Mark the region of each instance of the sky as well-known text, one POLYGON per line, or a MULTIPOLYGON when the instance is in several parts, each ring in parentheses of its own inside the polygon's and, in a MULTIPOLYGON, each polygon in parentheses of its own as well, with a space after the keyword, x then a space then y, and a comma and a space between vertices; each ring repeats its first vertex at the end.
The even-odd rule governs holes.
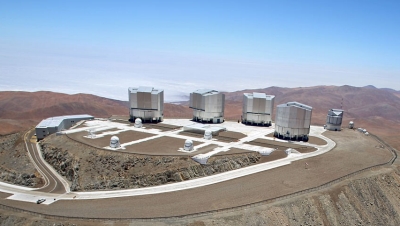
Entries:
POLYGON ((45 90, 66 93, 87 93, 120 100, 128 100, 128 87, 149 86, 163 89, 166 101, 177 101, 186 99, 190 92, 203 88, 230 91, 276 86, 285 87, 301 87, 321 85, 345 85, 360 86, 373 85, 380 88, 400 89, 400 1, 374 1, 370 0, 332 1, 322 0, 306 1, 109 1, 0 1, 0 90, 40 91, 45 90))

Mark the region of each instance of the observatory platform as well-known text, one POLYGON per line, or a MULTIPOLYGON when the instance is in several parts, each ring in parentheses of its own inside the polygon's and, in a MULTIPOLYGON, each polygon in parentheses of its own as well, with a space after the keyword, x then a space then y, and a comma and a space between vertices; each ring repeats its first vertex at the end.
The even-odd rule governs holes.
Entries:
MULTIPOLYGON (((210 157, 220 155, 256 152, 264 156, 268 156, 272 154, 279 156, 274 152, 282 152, 288 148, 293 148, 297 150, 299 155, 312 153, 325 145, 319 145, 311 143, 301 142, 290 142, 273 138, 271 134, 274 132, 274 128, 254 127, 240 123, 227 121, 219 125, 195 123, 187 119, 167 119, 162 123, 157 124, 157 126, 172 128, 168 130, 158 129, 155 127, 136 127, 135 124, 130 124, 107 120, 97 120, 87 121, 78 128, 65 131, 68 136, 74 140, 85 143, 91 146, 112 151, 136 154, 140 154, 164 156, 190 156, 194 160, 204 165, 210 157), (118 136, 119 145, 114 145, 109 143, 116 143, 118 136), (91 131, 91 136, 87 135, 87 131, 91 131), (208 136, 210 132, 213 136, 208 136)), ((322 137, 319 139, 325 139, 321 134, 323 128, 317 127, 313 128, 310 135, 322 137)))

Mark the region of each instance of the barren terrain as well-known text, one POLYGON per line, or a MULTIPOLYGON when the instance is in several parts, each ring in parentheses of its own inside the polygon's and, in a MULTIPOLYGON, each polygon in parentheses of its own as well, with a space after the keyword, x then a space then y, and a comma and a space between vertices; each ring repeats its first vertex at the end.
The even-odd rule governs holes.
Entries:
MULTIPOLYGON (((71 190, 75 191, 129 188, 144 187, 182 181, 214 174, 240 168, 261 162, 269 161, 269 156, 262 156, 257 152, 251 152, 243 150, 233 150, 226 155, 220 154, 210 158, 207 165, 201 165, 190 158, 191 153, 180 152, 175 151, 184 143, 182 139, 162 138, 154 139, 152 144, 145 142, 137 144, 136 148, 138 152, 132 153, 114 151, 101 149, 76 142, 70 139, 66 136, 59 136, 51 135, 45 140, 41 142, 44 152, 44 158, 63 176, 71 183, 71 190), (176 147, 172 151, 171 147, 176 147)), ((208 151, 210 147, 206 146, 204 149, 197 153, 208 151)), ((274 154, 270 159, 276 159, 274 154)))
MULTIPOLYGON (((312 124, 319 125, 325 124, 327 111, 331 108, 338 108, 342 106, 345 111, 343 127, 351 120, 355 122, 356 127, 363 127, 387 141, 396 148, 400 150, 400 141, 396 135, 400 126, 400 96, 398 91, 387 89, 378 89, 372 86, 363 87, 341 86, 317 86, 313 87, 285 88, 276 87, 248 90, 226 93, 225 119, 236 120, 240 119, 242 108, 243 92, 263 92, 276 96, 275 105, 291 101, 298 101, 313 107, 312 124)), ((97 117, 108 117, 112 115, 127 115, 127 102, 108 99, 86 94, 69 95, 51 92, 0 92, 0 134, 7 134, 25 129, 35 125, 41 120, 46 117, 70 114, 91 114, 97 117)), ((164 107, 164 117, 169 118, 191 118, 191 111, 185 102, 179 105, 166 103, 164 107)), ((274 119, 274 112, 272 118, 274 119)))
POLYGON ((39 174, 30 160, 27 151, 25 150, 23 138, 24 132, 20 132, 22 133, 18 133, 4 136, 0 136, 0 181, 31 187, 38 187, 42 185, 41 175, 39 174))
MULTIPOLYGON (((392 157, 375 139, 352 130, 345 130, 341 132, 328 132, 324 134, 337 142, 336 148, 326 154, 309 159, 294 162, 287 166, 213 185, 189 190, 151 196, 133 197, 108 200, 93 200, 89 202, 76 202, 60 201, 48 206, 4 200, 5 194, 0 194, 0 204, 33 210, 39 213, 88 217, 119 217, 137 218, 144 217, 164 217, 227 208, 272 199, 271 201, 251 206, 199 216, 153 220, 118 220, 113 225, 168 225, 172 224, 189 225, 360 225, 400 225, 399 212, 400 193, 399 161, 392 167, 381 167, 366 171, 332 186, 323 187, 316 192, 280 199, 273 198, 320 185, 363 168, 386 162, 392 157), (309 166, 305 170, 305 162, 309 166)), ((275 151, 267 158, 249 155, 240 151, 228 158, 221 156, 214 156, 212 167, 202 171, 187 157, 146 157, 135 154, 121 153, 112 156, 106 151, 77 144, 69 144, 63 150, 54 144, 66 143, 66 140, 59 140, 52 144, 47 144, 46 159, 65 177, 70 181, 72 190, 90 190, 150 186, 207 175, 205 172, 218 172, 281 158, 286 155, 282 152, 275 151), (178 161, 177 167, 169 161, 178 161)), ((275 105, 289 101, 297 101, 313 106, 312 124, 324 124, 327 110, 331 108, 339 108, 343 97, 343 107, 345 111, 344 128, 350 119, 355 122, 357 127, 362 127, 379 136, 396 148, 400 148, 400 141, 398 137, 398 128, 400 124, 400 97, 396 91, 371 87, 331 86, 319 86, 304 88, 281 88, 275 87, 226 93, 225 117, 229 120, 237 120, 241 116, 242 93, 256 91, 276 95, 275 105)), ((0 134, 7 134, 33 126, 43 118, 58 115, 87 113, 99 117, 107 117, 113 114, 126 115, 127 103, 84 94, 69 95, 47 92, 0 92, 0 134)), ((22 150, 20 135, 11 135, 6 137, 0 137, 1 146, 0 151, 2 166, 2 180, 19 184, 37 178, 37 173, 22 150), (23 173, 20 175, 10 176, 13 172, 23 173)), ((57 223, 67 225, 95 225, 112 223, 103 221, 45 219, 41 216, 12 211, 0 206, 0 225, 47 225, 57 223)), ((165 117, 176 118, 191 118, 191 111, 184 103, 180 105, 165 104, 165 117)), ((40 180, 38 180, 25 186, 40 186, 40 180)), ((62 139, 66 137, 60 136, 56 139, 62 139)), ((213 147, 205 146, 207 150, 213 147)))
MULTIPOLYGON (((387 162, 392 157, 391 153, 373 138, 352 130, 347 130, 340 132, 328 132, 327 136, 337 142, 337 147, 328 153, 309 159, 297 161, 287 166, 208 186, 175 192, 145 196, 119 198, 112 199, 112 202, 103 199, 97 200, 89 200, 59 201, 49 206, 18 202, 1 199, 0 203, 24 209, 33 209, 39 213, 88 217, 121 218, 154 218, 196 213, 206 211, 234 207, 271 199, 260 203, 255 206, 236 208, 231 211, 216 212, 205 216, 195 216, 188 218, 155 219, 146 221, 116 221, 122 225, 131 224, 144 225, 153 224, 164 225, 168 224, 233 225, 241 224, 258 225, 275 225, 279 224, 298 225, 352 225, 356 224, 367 225, 397 225, 400 221, 398 209, 400 178, 396 167, 380 167, 355 176, 353 180, 345 180, 333 186, 322 186, 320 191, 299 196, 290 196, 284 199, 275 198, 310 188, 320 186, 327 182, 369 166, 387 162), (309 167, 305 170, 304 163, 309 162, 309 167), (106 205, 108 208, 98 208, 106 205)), ((51 220, 41 219, 40 222, 57 222, 57 220, 51 220)), ((3 217, 4 221, 16 219, 11 217, 3 217)))

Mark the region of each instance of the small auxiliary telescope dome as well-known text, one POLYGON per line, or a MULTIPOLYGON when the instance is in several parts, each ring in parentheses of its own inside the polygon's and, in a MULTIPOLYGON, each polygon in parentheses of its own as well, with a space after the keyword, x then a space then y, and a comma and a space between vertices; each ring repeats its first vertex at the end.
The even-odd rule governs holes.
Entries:
POLYGON ((139 128, 143 127, 142 126, 142 120, 140 118, 136 118, 134 123, 134 127, 139 128))
POLYGON ((193 149, 193 141, 189 139, 185 141, 184 148, 185 151, 192 151, 193 149))
POLYGON ((213 139, 212 138, 212 131, 208 130, 205 130, 204 137, 204 139, 209 140, 213 139))
POLYGON ((116 136, 112 136, 110 142, 110 147, 113 148, 119 148, 120 146, 120 142, 118 137, 116 136))
POLYGON ((349 123, 349 128, 352 129, 354 128, 354 123, 355 122, 351 121, 349 123))

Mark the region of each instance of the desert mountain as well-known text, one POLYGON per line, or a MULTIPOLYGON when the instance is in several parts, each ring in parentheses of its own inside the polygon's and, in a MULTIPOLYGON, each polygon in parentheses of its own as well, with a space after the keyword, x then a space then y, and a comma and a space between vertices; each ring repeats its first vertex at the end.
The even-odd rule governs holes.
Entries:
POLYGON ((107 117, 113 114, 127 114, 127 103, 122 101, 113 100, 92 95, 86 94, 80 94, 70 95, 66 94, 42 91, 38 92, 0 92, 0 133, 5 134, 28 128, 35 125, 44 118, 68 114, 90 114, 99 117, 107 117))
POLYGON ((275 106, 279 104, 291 101, 297 101, 313 107, 312 120, 312 124, 321 125, 325 124, 327 111, 331 108, 341 108, 342 105, 345 112, 343 125, 345 126, 350 121, 354 121, 356 126, 365 128, 374 133, 383 137, 394 146, 400 147, 400 143, 398 140, 400 121, 400 96, 398 91, 386 89, 379 89, 371 86, 365 87, 339 86, 318 86, 314 87, 285 88, 275 87, 271 87, 263 89, 248 90, 226 93, 226 118, 240 117, 243 93, 250 92, 263 92, 271 95, 275 95, 275 106))
MULTIPOLYGON (((372 86, 363 87, 341 86, 317 86, 313 87, 287 88, 271 87, 262 89, 244 90, 226 93, 225 117, 229 120, 239 120, 242 113, 242 107, 243 93, 250 92, 262 92, 276 96, 275 105, 291 101, 297 101, 313 107, 312 124, 324 125, 327 112, 330 108, 338 108, 342 106, 345 111, 344 120, 344 126, 350 121, 354 121, 357 127, 363 127, 372 132, 385 137, 390 142, 394 145, 400 145, 397 138, 400 124, 400 91, 388 89, 379 89, 372 86)), ((78 94, 72 95, 50 92, 7 92, 0 92, 0 134, 10 133, 33 126, 44 118, 54 116, 69 114, 90 114, 96 117, 108 117, 112 115, 128 115, 127 102, 110 99, 87 94, 78 94)), ((173 104, 165 104, 164 114, 166 118, 191 118, 191 112, 186 101, 179 105, 173 104)))
POLYGON ((226 98, 227 102, 242 102, 243 93, 250 92, 262 92, 276 96, 275 101, 275 105, 292 101, 297 101, 313 107, 313 116, 312 120, 314 124, 324 124, 327 111, 331 108, 343 108, 345 111, 345 120, 349 121, 354 120, 369 119, 377 117, 382 117, 389 120, 400 122, 400 98, 392 92, 382 89, 367 87, 335 86, 316 86, 318 87, 292 88, 285 88, 273 87, 255 90, 246 90, 228 93, 226 93, 226 98))
MULTIPOLYGON (((110 99, 88 94, 77 94, 71 95, 46 91, 32 92, 25 92, 5 91, 0 93, 0 134, 7 134, 19 131, 34 126, 45 118, 56 116, 71 114, 89 114, 98 117, 109 117, 112 115, 128 115, 128 102, 110 99)), ((189 117, 191 112, 186 106, 175 105, 166 103, 164 107, 166 112, 168 112, 167 117, 189 117)))

